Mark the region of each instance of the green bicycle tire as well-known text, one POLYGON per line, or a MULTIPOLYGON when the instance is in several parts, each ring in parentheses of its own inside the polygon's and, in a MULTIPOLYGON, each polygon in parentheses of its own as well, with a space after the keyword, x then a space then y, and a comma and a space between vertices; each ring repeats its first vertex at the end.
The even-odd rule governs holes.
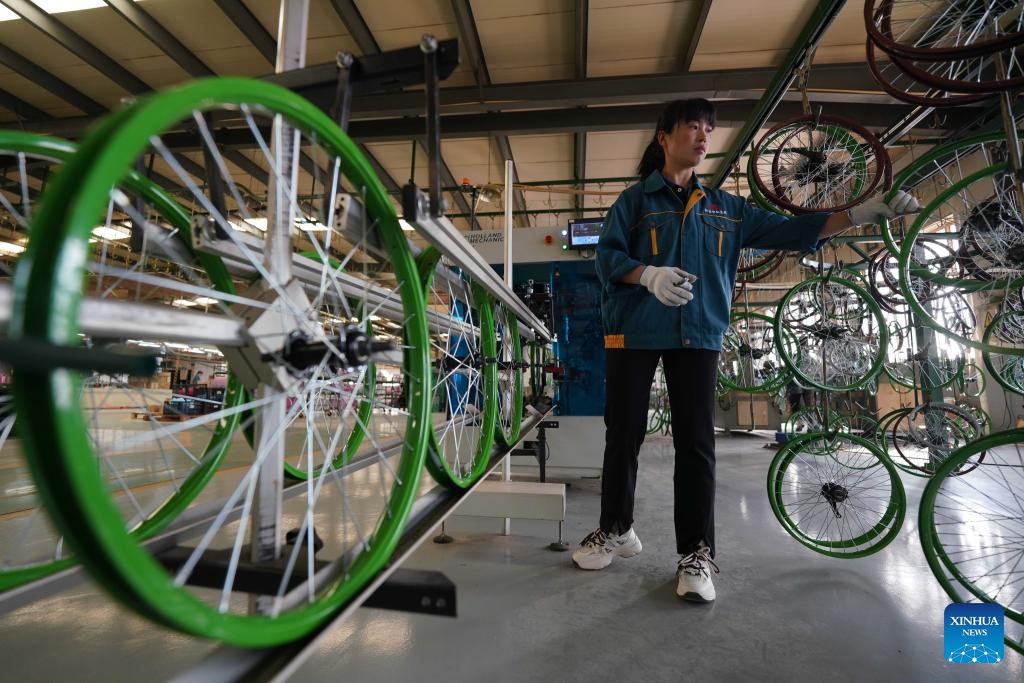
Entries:
MULTIPOLYGON (((891 542, 898 534, 906 512, 906 496, 900 479, 890 459, 869 441, 851 435, 832 433, 810 433, 785 443, 772 460, 767 479, 769 500, 774 515, 786 531, 805 547, 828 556, 846 558, 864 557, 879 551, 891 542), (843 479, 842 483, 830 481, 823 484, 821 491, 834 491, 840 485, 848 492, 859 491, 860 478, 886 475, 890 491, 884 509, 874 514, 877 519, 872 525, 849 537, 841 533, 839 538, 820 538, 828 529, 816 520, 811 525, 818 529, 818 537, 813 536, 809 529, 805 531, 803 520, 792 514, 799 512, 795 506, 787 505, 785 498, 786 479, 785 472, 800 456, 800 450, 807 444, 820 439, 845 440, 863 449, 879 460, 883 467, 853 467, 851 479, 843 479)), ((841 463, 831 453, 827 455, 812 455, 808 462, 819 462, 834 471, 827 473, 831 479, 843 473, 829 461, 841 467, 841 463)), ((822 493, 809 494, 805 501, 815 500, 822 493)), ((804 481, 813 488, 821 482, 804 481)), ((838 506, 832 510, 839 519, 838 506)), ((848 506, 843 506, 849 516, 848 506)))
MULTIPOLYGON (((422 385, 409 388, 410 416, 392 494, 370 544, 354 560, 346 575, 327 586, 311 603, 274 616, 222 613, 176 585, 162 567, 125 533, 117 510, 108 502, 88 444, 79 438, 84 426, 74 400, 79 379, 71 371, 56 369, 43 373, 19 372, 15 387, 17 406, 31 407, 28 444, 36 463, 32 470, 57 521, 79 559, 112 595, 144 616, 175 629, 245 647, 275 645, 302 637, 337 612, 386 562, 397 542, 416 493, 426 440, 425 395, 422 385)), ((66 201, 44 203, 36 228, 44 238, 29 246, 15 279, 15 304, 11 327, 13 337, 71 344, 75 335, 74 314, 82 298, 76 286, 83 272, 90 229, 105 205, 110 188, 126 175, 152 136, 198 111, 247 104, 259 111, 289 118, 295 129, 310 133, 340 158, 344 172, 366 190, 367 211, 376 218, 381 242, 389 249, 399 282, 416 281, 416 270, 387 193, 356 146, 321 112, 294 93, 264 82, 238 78, 203 79, 141 100, 104 121, 84 142, 48 191, 66 201)), ((426 377, 427 365, 422 291, 417 287, 403 287, 400 296, 408 315, 404 322, 406 369, 411 377, 426 377)))

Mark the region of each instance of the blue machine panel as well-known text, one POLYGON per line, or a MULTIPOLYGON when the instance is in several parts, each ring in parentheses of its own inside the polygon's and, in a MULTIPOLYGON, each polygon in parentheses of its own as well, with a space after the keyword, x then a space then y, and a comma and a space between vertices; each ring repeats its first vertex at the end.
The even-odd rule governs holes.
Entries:
POLYGON ((553 333, 557 335, 557 343, 553 345, 554 352, 564 370, 561 380, 556 383, 556 414, 570 416, 601 416, 604 412, 604 383, 605 379, 603 337, 600 308, 600 287, 593 260, 573 260, 547 263, 517 264, 514 268, 514 287, 518 292, 530 280, 549 283, 553 299, 553 333))

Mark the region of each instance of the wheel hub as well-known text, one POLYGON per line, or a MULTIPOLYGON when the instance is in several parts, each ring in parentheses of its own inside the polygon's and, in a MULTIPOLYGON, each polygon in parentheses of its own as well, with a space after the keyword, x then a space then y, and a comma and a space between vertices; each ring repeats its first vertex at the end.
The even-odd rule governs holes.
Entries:
POLYGON ((829 504, 837 518, 842 516, 837 508, 839 504, 847 500, 849 493, 847 488, 835 482, 828 482, 823 484, 820 493, 829 504))

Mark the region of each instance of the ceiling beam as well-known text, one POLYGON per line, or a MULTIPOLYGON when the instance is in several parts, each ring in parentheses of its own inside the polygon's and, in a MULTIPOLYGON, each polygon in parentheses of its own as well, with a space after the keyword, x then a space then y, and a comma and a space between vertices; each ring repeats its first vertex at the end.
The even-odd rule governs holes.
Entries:
POLYGON ((359 48, 363 55, 380 53, 380 48, 373 35, 353 0, 330 0, 333 7, 359 48))
POLYGON ((221 152, 222 156, 248 175, 264 185, 268 184, 269 178, 269 174, 267 170, 263 168, 246 156, 239 149, 226 149, 221 152))
MULTIPOLYGON (((775 69, 739 69, 639 76, 620 76, 450 87, 440 89, 441 110, 454 113, 481 113, 489 111, 622 104, 638 102, 663 102, 682 97, 701 97, 709 99, 753 99, 760 97, 776 73, 775 69)), ((814 66, 808 86, 812 97, 821 101, 829 100, 862 102, 870 100, 893 103, 899 101, 882 93, 865 63, 814 66)), ((268 75, 263 78, 295 90, 318 104, 332 102, 336 88, 337 66, 333 62, 286 74, 268 75)), ((356 96, 352 100, 352 115, 357 118, 421 115, 424 97, 421 90, 356 96)))
POLYGON ((57 121, 46 113, 14 95, 6 90, 0 89, 0 107, 5 108, 14 113, 19 120, 33 120, 45 124, 46 120, 53 121, 57 121))
MULTIPOLYGON (((441 138, 451 139, 472 137, 487 133, 516 134, 548 134, 578 132, 651 129, 664 106, 659 104, 531 111, 494 112, 483 114, 442 116, 441 138)), ((420 134, 425 124, 421 117, 385 120, 352 121, 349 135, 364 142, 380 142, 410 139, 420 134)), ((843 116, 856 120, 868 128, 884 128, 911 110, 910 104, 850 104, 843 108, 843 116)), ((718 127, 739 127, 749 120, 758 103, 750 99, 716 102, 716 116, 718 127)), ((968 118, 975 116, 974 109, 959 107, 946 111, 941 129, 923 125, 913 130, 933 135, 954 129, 968 118)), ((802 114, 802 103, 785 101, 777 106, 767 121, 776 122, 802 114)))
MULTIPOLYGON (((499 111, 482 114, 442 116, 441 136, 447 140, 497 134, 509 135, 631 130, 651 130, 663 107, 662 103, 588 108, 577 107, 534 111, 499 111)), ((349 136, 362 143, 405 141, 422 138, 426 126, 422 116, 397 119, 354 121, 349 124, 349 136)), ((906 104, 880 104, 863 103, 844 105, 843 114, 874 130, 884 129, 910 112, 914 107, 906 104)), ((45 112, 35 110, 39 115, 20 125, 26 131, 44 133, 73 139, 79 137, 96 120, 90 116, 65 119, 45 118, 45 112)), ((956 130, 974 120, 980 110, 975 107, 961 106, 944 110, 940 120, 926 119, 909 132, 934 137, 956 130)), ((753 112, 757 102, 752 100, 729 100, 716 103, 716 119, 720 127, 741 127, 753 112)), ((776 122, 802 114, 802 103, 798 101, 783 101, 775 109, 766 122, 776 122)), ((239 128, 237 139, 225 138, 233 144, 246 144, 245 136, 252 137, 248 128, 239 128)), ((180 142, 182 134, 170 132, 162 135, 165 140, 174 139, 180 142)), ((233 123, 225 119, 223 123, 226 127, 233 123)))
POLYGON ((366 145, 359 143, 358 146, 360 150, 370 164, 376 174, 380 179, 389 193, 395 194, 399 194, 401 191, 400 185, 394 178, 380 163, 366 145))
POLYGON ((469 0, 451 0, 451 4, 456 20, 461 39, 460 46, 460 52, 467 57, 477 86, 482 87, 490 85, 491 83, 482 46, 469 0))
POLYGON ((680 71, 685 72, 689 71, 708 17, 713 0, 703 0, 700 4, 697 18, 686 53, 684 56, 680 71))
POLYGON ((149 91, 151 87, 81 36, 28 0, 4 0, 4 4, 29 24, 60 44, 80 58, 91 67, 130 93, 139 94, 149 91))
POLYGON ((108 5, 126 21, 136 28, 141 34, 161 50, 193 78, 216 75, 213 71, 138 4, 132 0, 105 0, 108 5))
POLYGON ((277 51, 277 41, 262 25, 241 0, 215 0, 216 4, 228 18, 272 66, 276 65, 277 51))
POLYGON ((588 56, 589 0, 575 0, 575 48, 574 52, 575 74, 575 79, 586 79, 588 56))
POLYGON ((52 74, 47 70, 34 63, 3 44, 0 44, 0 63, 85 113, 90 115, 97 116, 107 113, 107 108, 52 74))

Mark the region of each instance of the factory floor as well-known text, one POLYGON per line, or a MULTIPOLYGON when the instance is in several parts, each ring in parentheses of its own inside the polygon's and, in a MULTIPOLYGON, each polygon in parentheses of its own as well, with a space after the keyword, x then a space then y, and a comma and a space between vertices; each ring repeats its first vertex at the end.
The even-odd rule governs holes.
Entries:
MULTIPOLYGON (((441 571, 458 586, 458 618, 438 617, 364 608, 329 634, 290 680, 298 682, 326 681, 448 683, 535 681, 917 681, 1024 681, 1024 658, 1010 651, 999 664, 969 665, 947 663, 943 650, 943 611, 949 601, 929 571, 917 537, 915 512, 923 480, 905 477, 909 509, 902 533, 880 553, 861 559, 834 559, 814 553, 792 539, 772 516, 765 490, 765 474, 773 454, 762 437, 718 437, 717 560, 722 572, 714 577, 719 599, 708 605, 685 603, 676 597, 671 485, 672 459, 670 439, 650 436, 641 455, 635 528, 645 547, 641 554, 594 573, 575 569, 568 554, 547 549, 559 534, 556 521, 512 521, 511 535, 502 535, 502 520, 456 517, 446 525, 456 542, 444 545, 425 542, 403 566, 441 571)), ((211 644, 160 629, 127 612, 87 584, 20 608, 0 618, 1 681, 164 681, 185 673, 211 651, 211 644)), ((601 494, 598 478, 551 478, 568 484, 563 537, 574 545, 596 526, 601 494)))

